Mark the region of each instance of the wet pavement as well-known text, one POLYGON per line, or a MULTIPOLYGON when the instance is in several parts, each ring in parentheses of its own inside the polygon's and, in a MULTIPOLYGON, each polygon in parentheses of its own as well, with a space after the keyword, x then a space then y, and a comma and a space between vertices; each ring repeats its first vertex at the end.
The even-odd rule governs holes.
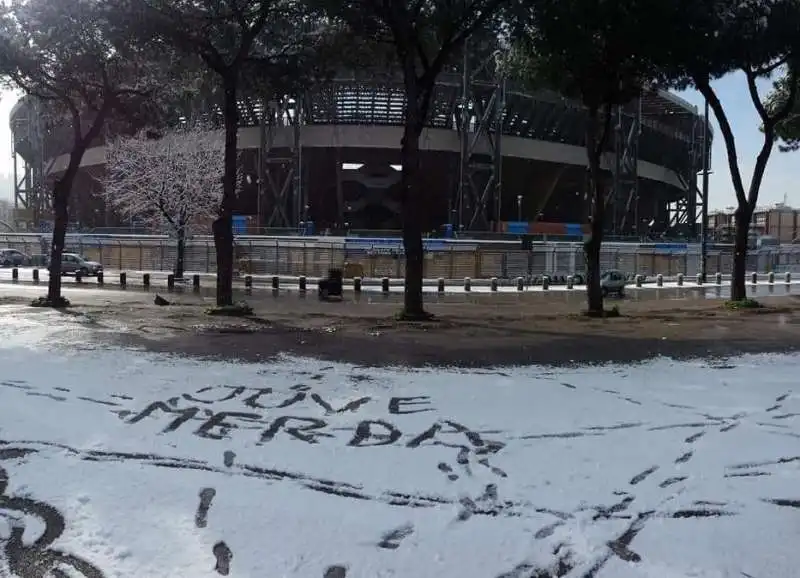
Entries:
MULTIPOLYGON (((211 278, 204 279, 199 290, 193 290, 191 283, 177 284, 172 292, 167 289, 165 279, 154 278, 153 283, 149 288, 143 288, 140 275, 131 277, 127 288, 122 289, 117 281, 99 286, 95 279, 84 280, 80 283, 69 277, 62 279, 64 296, 74 295, 93 296, 107 299, 116 294, 124 295, 139 294, 161 294, 194 295, 206 299, 212 299, 216 293, 211 278)), ((563 303, 579 303, 585 300, 585 287, 579 285, 571 290, 559 285, 544 292, 541 287, 526 287, 522 293, 507 287, 496 293, 491 293, 487 287, 475 287, 472 292, 465 292, 462 287, 450 289, 443 295, 427 289, 425 299, 429 302, 468 302, 475 296, 485 297, 535 294, 540 298, 546 296, 554 302, 563 303)), ((675 283, 665 283, 663 287, 656 287, 653 283, 640 288, 633 286, 626 287, 626 294, 622 301, 639 301, 662 300, 691 301, 707 299, 728 299, 730 295, 730 284, 717 285, 709 284, 701 286, 689 284, 680 287, 675 283)), ((296 285, 286 284, 278 292, 265 285, 256 285, 251 289, 244 288, 243 283, 237 280, 234 285, 234 300, 258 298, 314 298, 314 287, 309 282, 309 290, 303 294, 296 285)), ((23 277, 18 281, 12 281, 10 271, 0 269, 0 296, 25 295, 39 295, 46 291, 46 282, 35 283, 23 277)), ((748 297, 800 295, 800 283, 770 283, 747 284, 748 297)), ((360 295, 345 288, 345 300, 356 302, 365 301, 402 302, 402 287, 393 287, 387 295, 370 286, 360 295)), ((607 299, 610 303, 621 299, 612 296, 607 299)))

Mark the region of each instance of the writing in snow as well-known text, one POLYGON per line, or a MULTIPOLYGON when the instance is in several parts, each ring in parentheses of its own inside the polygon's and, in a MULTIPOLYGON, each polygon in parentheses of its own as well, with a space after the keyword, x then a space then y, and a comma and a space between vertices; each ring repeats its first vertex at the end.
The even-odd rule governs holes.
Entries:
MULTIPOLYGON (((222 439, 229 436, 233 429, 259 429, 259 443, 267 443, 279 436, 285 436, 311 444, 335 437, 328 419, 293 414, 309 407, 322 411, 326 417, 349 413, 353 414, 376 399, 366 396, 335 405, 306 385, 298 385, 291 388, 288 395, 280 396, 270 388, 254 388, 242 386, 221 386, 205 387, 192 394, 187 393, 164 401, 154 401, 137 413, 125 412, 121 416, 131 425, 149 418, 166 420, 162 433, 174 432, 192 422, 202 422, 192 433, 199 437, 210 439, 222 439), (251 411, 213 411, 208 407, 227 402, 239 402, 251 411)), ((484 439, 480 433, 452 420, 436 420, 427 427, 404 433, 398 425, 385 419, 364 419, 356 423, 347 445, 355 447, 382 446, 400 444, 413 448, 426 442, 456 447, 468 447, 478 455, 493 455, 505 446, 502 442, 484 439)), ((391 417, 435 411, 428 396, 390 397, 385 408, 391 417)))

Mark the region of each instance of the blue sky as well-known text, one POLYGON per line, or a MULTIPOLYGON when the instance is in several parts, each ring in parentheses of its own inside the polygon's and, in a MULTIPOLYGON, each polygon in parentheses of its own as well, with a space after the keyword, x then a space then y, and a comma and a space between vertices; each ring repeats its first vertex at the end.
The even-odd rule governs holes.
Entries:
MULTIPOLYGON (((763 142, 763 136, 759 129, 760 120, 754 108, 742 72, 727 76, 715 82, 714 86, 724 106, 735 133, 740 169, 746 188, 749 184, 756 157, 763 142)), ((788 204, 800 209, 800 152, 781 153, 776 146, 770 159, 759 197, 759 206, 783 202, 785 194, 788 204)), ((712 174, 710 178, 709 207, 717 209, 736 204, 728 166, 726 149, 713 112, 709 114, 714 128, 714 139, 712 153, 712 174)), ((702 115, 704 104, 703 97, 693 89, 678 94, 697 107, 702 115)), ((763 82, 761 92, 764 96, 769 92, 771 82, 763 82)))
MULTIPOLYGON (((742 74, 732 74, 716 82, 715 87, 727 111, 736 136, 742 174, 747 185, 751 176, 755 158, 763 141, 759 128, 759 119, 748 94, 746 84, 742 74)), ((780 153, 776 147, 767 169, 758 204, 765 205, 783 201, 785 195, 789 204, 800 209, 800 152, 780 153)), ((712 174, 710 180, 710 209, 721 209, 735 204, 735 196, 732 188, 724 144, 712 112, 711 116, 715 132, 712 154, 712 174)), ((3 92, 0 101, 0 198, 11 198, 11 180, 2 177, 12 172, 11 147, 11 138, 8 122, 8 115, 16 99, 13 93, 3 92)), ((698 107, 702 114, 703 98, 693 90, 680 93, 682 97, 698 107)), ((770 86, 767 82, 764 87, 764 95, 770 86)))

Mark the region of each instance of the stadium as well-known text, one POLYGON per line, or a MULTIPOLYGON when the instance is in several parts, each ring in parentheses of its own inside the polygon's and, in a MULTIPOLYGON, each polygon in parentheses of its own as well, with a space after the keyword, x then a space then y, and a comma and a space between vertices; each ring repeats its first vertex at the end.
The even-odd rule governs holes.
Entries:
MULTIPOLYGON (((580 237, 585 230, 587 176, 584 143, 585 112, 580 106, 548 91, 526 93, 507 79, 470 78, 468 74, 443 74, 436 85, 427 126, 421 137, 420 173, 426 189, 426 228, 431 231, 454 231, 477 236, 484 232, 529 233, 568 238, 580 237)), ((401 82, 368 81, 343 75, 281 102, 241 101, 239 141, 243 175, 237 210, 237 233, 255 233, 309 230, 312 222, 315 231, 393 231, 401 227, 398 191, 404 95, 401 82)), ((615 111, 604 167, 612 189, 607 234, 622 237, 696 239, 702 198, 697 186, 697 174, 703 167, 705 121, 693 106, 666 91, 648 91, 628 106, 615 111)), ((45 231, 49 222, 48 181, 65 169, 72 134, 48 121, 39 103, 24 96, 11 112, 10 120, 15 160, 15 225, 18 231, 45 231)), ((83 231, 107 231, 131 225, 128 218, 107 211, 96 194, 103 170, 104 154, 102 138, 86 152, 70 205, 72 226, 83 231)))

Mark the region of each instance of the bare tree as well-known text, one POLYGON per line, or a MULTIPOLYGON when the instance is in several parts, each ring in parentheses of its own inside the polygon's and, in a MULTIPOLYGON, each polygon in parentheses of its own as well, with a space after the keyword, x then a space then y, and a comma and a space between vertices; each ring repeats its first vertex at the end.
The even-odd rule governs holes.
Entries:
POLYGON ((131 33, 146 45, 163 42, 183 54, 197 56, 215 79, 217 88, 221 95, 221 113, 225 130, 223 193, 216 217, 212 225, 216 251, 217 271, 217 305, 223 307, 233 306, 232 283, 234 260, 232 219, 236 204, 236 192, 239 179, 237 156, 239 117, 239 101, 248 85, 278 85, 282 89, 287 79, 302 76, 304 59, 314 55, 320 36, 307 12, 306 2, 291 0, 107 0, 113 7, 113 17, 119 25, 128 27, 131 33))
POLYGON ((103 182, 103 196, 107 204, 121 214, 138 217, 154 227, 168 229, 176 237, 177 251, 174 271, 177 278, 183 278, 187 232, 215 216, 222 196, 222 180, 224 172, 224 133, 219 130, 211 130, 203 124, 192 124, 160 134, 145 130, 132 137, 120 137, 106 144, 106 173, 103 182))
POLYGON ((86 150, 97 142, 107 121, 118 113, 125 114, 144 109, 144 102, 152 96, 154 85, 154 72, 160 68, 144 52, 132 50, 106 21, 103 3, 78 0, 19 0, 6 7, 0 19, 0 74, 25 93, 41 100, 59 121, 67 131, 65 151, 69 156, 67 167, 53 182, 52 199, 54 225, 51 248, 48 294, 44 304, 55 306, 66 304, 61 295, 61 262, 68 220, 68 203, 72 188, 86 150))

